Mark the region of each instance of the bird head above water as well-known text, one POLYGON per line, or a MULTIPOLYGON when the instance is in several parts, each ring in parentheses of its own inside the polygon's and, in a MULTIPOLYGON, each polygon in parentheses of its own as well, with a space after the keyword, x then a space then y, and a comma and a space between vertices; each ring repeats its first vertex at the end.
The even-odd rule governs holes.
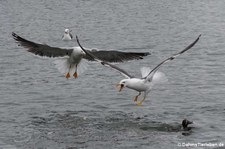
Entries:
POLYGON ((65 33, 67 34, 71 32, 70 31, 69 29, 65 29, 65 33))
POLYGON ((182 126, 184 130, 188 130, 187 131, 191 129, 192 128, 188 127, 189 124, 193 124, 193 122, 186 119, 185 118, 182 122, 182 126))

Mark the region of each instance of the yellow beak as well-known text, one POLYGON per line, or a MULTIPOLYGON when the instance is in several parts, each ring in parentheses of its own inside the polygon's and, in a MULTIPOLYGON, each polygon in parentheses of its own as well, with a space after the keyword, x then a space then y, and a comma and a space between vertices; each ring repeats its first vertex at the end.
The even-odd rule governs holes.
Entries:
POLYGON ((117 84, 116 87, 119 92, 121 92, 124 87, 124 85, 122 84, 117 84))

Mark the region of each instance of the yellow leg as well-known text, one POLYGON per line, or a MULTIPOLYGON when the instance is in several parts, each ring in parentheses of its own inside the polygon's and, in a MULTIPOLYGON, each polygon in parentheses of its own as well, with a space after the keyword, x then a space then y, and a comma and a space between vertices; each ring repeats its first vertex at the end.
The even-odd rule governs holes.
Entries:
POLYGON ((145 98, 145 96, 141 101, 137 102, 137 103, 138 106, 142 106, 142 102, 144 102, 145 98))
POLYGON ((139 94, 136 96, 135 96, 133 100, 135 101, 133 102, 137 102, 138 97, 142 94, 141 93, 140 91, 139 94))
POLYGON ((73 75, 75 79, 78 78, 78 75, 76 71, 73 75))
POLYGON ((67 80, 69 77, 70 79, 70 75, 69 71, 66 75, 67 80))

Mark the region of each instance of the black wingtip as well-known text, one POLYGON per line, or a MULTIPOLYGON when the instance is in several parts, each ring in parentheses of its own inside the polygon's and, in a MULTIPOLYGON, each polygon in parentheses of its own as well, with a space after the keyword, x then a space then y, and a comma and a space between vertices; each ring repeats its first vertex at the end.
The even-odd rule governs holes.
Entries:
POLYGON ((192 44, 191 44, 189 48, 193 47, 198 41, 200 39, 201 35, 200 33, 198 37, 192 44))
POLYGON ((15 32, 12 32, 12 36, 15 38, 19 37, 18 36, 15 32))
POLYGON ((76 36, 76 40, 80 48, 86 53, 86 50, 82 47, 80 43, 77 35, 76 36))
POLYGON ((200 33, 198 37, 196 40, 196 42, 200 39, 201 35, 200 33))
POLYGON ((18 35, 14 32, 12 32, 12 34, 13 38, 17 41, 24 40, 23 38, 18 35))
MULTIPOLYGON (((19 37, 15 32, 12 32, 13 39, 17 42, 21 39, 20 35, 19 37)), ((20 45, 19 44, 19 46, 20 46, 20 45)))
POLYGON ((138 52, 140 53, 136 53, 134 54, 139 55, 139 59, 141 59, 145 56, 151 55, 150 52, 138 52))
POLYGON ((144 52, 139 54, 142 56, 147 56, 152 54, 149 52, 144 52))
POLYGON ((146 52, 145 54, 144 52, 144 56, 147 56, 152 54, 150 52, 146 52))

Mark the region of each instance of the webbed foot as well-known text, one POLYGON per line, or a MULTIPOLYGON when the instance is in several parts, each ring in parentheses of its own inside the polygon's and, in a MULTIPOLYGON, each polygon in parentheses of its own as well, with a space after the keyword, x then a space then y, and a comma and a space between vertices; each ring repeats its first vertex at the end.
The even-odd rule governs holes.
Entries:
POLYGON ((137 102, 137 106, 142 106, 142 102, 140 101, 141 102, 137 102))
POLYGON ((69 77, 70 79, 70 75, 69 71, 66 75, 67 80, 69 77))
POLYGON ((73 75, 75 79, 78 78, 78 75, 76 71, 73 75))

